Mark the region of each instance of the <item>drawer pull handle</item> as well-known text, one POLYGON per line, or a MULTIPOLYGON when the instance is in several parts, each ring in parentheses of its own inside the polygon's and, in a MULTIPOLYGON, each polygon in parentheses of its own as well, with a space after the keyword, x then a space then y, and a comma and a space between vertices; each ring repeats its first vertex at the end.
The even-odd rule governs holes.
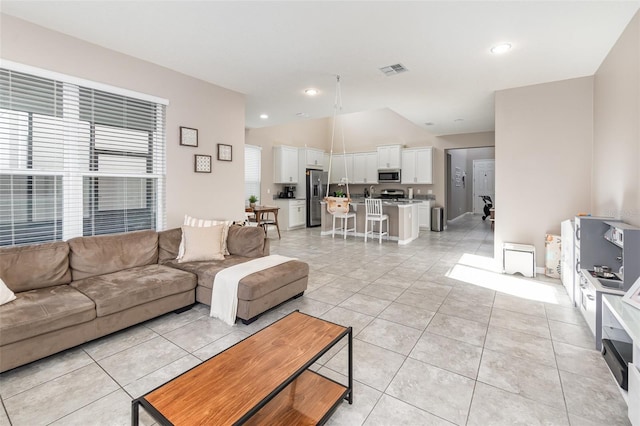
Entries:
POLYGON ((594 300, 595 299, 594 296, 589 294, 588 296, 587 294, 587 298, 590 300, 594 300))

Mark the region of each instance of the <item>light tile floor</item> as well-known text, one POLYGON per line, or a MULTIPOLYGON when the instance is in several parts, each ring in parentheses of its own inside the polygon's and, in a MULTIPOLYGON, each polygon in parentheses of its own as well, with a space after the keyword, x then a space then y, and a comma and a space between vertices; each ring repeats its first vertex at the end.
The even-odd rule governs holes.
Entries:
MULTIPOLYGON (((0 375, 0 425, 127 425, 130 421, 130 401, 205 360, 295 309, 354 328, 354 405, 343 403, 328 422, 332 425, 514 425, 627 425, 625 404, 599 353, 593 350, 588 330, 578 311, 571 306, 560 282, 540 276, 535 280, 497 274, 485 269, 493 253, 493 234, 479 216, 467 216, 450 225, 445 233, 422 232, 419 239, 404 247, 387 241, 364 243, 362 239, 320 237, 318 229, 284 232, 281 240, 271 239, 272 253, 297 257, 310 263, 309 287, 304 297, 288 303, 267 314, 253 324, 230 327, 208 317, 206 305, 197 305, 186 313, 166 315, 112 335, 0 375)), ((336 380, 345 382, 347 350, 343 342, 320 359, 312 368, 336 380)), ((147 425, 154 422, 143 413, 142 422, 147 425)))

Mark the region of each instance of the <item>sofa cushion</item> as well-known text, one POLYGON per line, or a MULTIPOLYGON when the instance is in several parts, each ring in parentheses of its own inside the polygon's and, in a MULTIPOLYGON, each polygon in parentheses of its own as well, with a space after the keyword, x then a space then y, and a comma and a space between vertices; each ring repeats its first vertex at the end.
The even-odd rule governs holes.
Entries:
POLYGON ((227 240, 227 247, 231 255, 235 255, 254 258, 268 255, 269 254, 267 242, 263 228, 259 227, 233 225, 229 228, 227 240))
POLYGON ((158 232, 158 262, 163 263, 166 261, 172 260, 177 258, 182 236, 182 230, 178 227, 173 229, 158 232))
MULTIPOLYGON (((229 227, 235 222, 231 220, 219 220, 201 219, 185 215, 183 225, 193 227, 210 227, 218 225, 223 225, 223 230, 221 238, 222 239, 223 253, 225 255, 229 255, 227 247, 227 238, 229 227)), ((185 244, 184 233, 183 233, 181 242, 178 253, 178 260, 184 255, 185 249, 185 244)))
POLYGON ((217 272, 225 268, 251 260, 248 258, 233 255, 224 257, 224 260, 218 260, 198 262, 190 262, 180 263, 176 259, 163 262, 164 265, 193 273, 197 276, 198 285, 212 287, 213 280, 217 272))
POLYGON ((95 306, 92 300, 69 285, 60 285, 17 293, 17 299, 10 303, 0 306, 0 345, 4 345, 47 333, 93 320, 96 316, 95 306))
MULTIPOLYGON (((269 240, 265 238, 264 230, 259 227, 233 225, 229 227, 227 238, 227 248, 231 255, 235 255, 247 257, 259 257, 269 255, 269 240)), ((172 229, 158 232, 159 262, 163 263, 177 258, 182 237, 182 230, 179 228, 172 229)))
MULTIPOLYGON (((240 280, 238 287, 238 298, 241 300, 255 300, 271 292, 308 275, 309 271, 309 267, 307 263, 294 260, 249 275, 240 280)), ((198 277, 198 285, 211 289, 216 275, 222 269, 252 260, 251 258, 236 256, 227 256, 224 261, 192 262, 187 263, 167 262, 166 265, 178 268, 195 273, 198 277)))
POLYGON ((0 248, 0 276, 11 290, 16 293, 64 284, 68 284, 71 280, 71 273, 69 267, 69 245, 65 242, 55 242, 50 243, 0 248))
POLYGON ((240 280, 238 288, 238 298, 242 300, 255 300, 265 295, 290 283, 308 276, 309 272, 309 267, 307 263, 296 260, 293 260, 249 275, 240 280))
POLYGON ((183 225, 182 230, 183 236, 182 243, 183 251, 182 256, 178 258, 178 262, 182 263, 186 262, 195 261, 224 260, 223 249, 223 236, 225 225, 218 225, 207 227, 194 227, 183 225))
POLYGON ((70 249, 70 267, 74 281, 94 276, 112 273, 135 267, 157 263, 158 255, 158 236, 156 232, 151 230, 124 233, 89 237, 77 237, 68 241, 70 249))
POLYGON ((81 280, 74 281, 70 284, 94 301, 96 306, 97 316, 101 317, 118 312, 168 296, 185 292, 195 288, 197 281, 196 276, 184 271, 157 264, 136 267, 108 274, 86 278, 81 280))

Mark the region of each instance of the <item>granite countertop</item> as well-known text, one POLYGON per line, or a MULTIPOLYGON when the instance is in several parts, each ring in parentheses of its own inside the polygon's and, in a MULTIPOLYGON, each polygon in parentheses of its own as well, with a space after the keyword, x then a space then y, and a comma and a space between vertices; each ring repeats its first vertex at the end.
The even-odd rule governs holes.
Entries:
MULTIPOLYGON (((400 199, 396 200, 382 200, 383 206, 394 206, 392 205, 401 206, 406 206, 414 204, 421 204, 425 203, 430 200, 405 199, 400 199)), ((360 205, 365 205, 365 198, 360 198, 352 197, 351 204, 360 205)))

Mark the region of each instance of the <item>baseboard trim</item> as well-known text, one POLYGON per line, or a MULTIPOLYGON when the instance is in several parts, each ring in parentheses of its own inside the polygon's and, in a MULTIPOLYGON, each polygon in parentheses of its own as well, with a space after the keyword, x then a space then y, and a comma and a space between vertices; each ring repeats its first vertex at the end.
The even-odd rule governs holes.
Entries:
POLYGON ((453 219, 447 220, 447 222, 454 222, 459 220, 465 216, 468 215, 473 214, 473 212, 465 212, 458 216, 453 219))

